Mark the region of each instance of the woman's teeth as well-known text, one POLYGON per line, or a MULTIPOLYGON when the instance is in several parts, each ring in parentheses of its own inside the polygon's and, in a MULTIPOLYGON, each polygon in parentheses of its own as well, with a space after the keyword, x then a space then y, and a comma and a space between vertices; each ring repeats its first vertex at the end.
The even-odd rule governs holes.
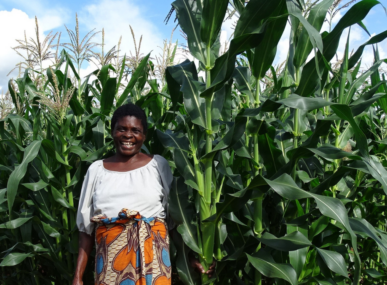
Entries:
POLYGON ((132 146, 135 144, 128 142, 123 142, 120 144, 127 146, 132 146))

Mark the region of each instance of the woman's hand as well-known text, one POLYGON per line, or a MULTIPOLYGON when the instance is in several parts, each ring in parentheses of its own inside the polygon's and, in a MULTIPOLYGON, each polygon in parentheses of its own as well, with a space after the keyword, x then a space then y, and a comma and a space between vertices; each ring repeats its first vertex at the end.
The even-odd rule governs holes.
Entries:
POLYGON ((75 277, 74 278, 72 284, 73 285, 83 285, 83 282, 81 278, 75 277))
POLYGON ((79 232, 79 250, 78 255, 77 264, 72 285, 83 285, 83 280, 82 282, 84 272, 89 258, 89 256, 94 244, 94 237, 83 232, 79 232))
POLYGON ((201 273, 202 274, 206 274, 211 278, 214 273, 216 265, 216 262, 214 258, 213 262, 207 271, 205 271, 202 265, 196 257, 190 256, 189 258, 192 269, 193 268, 197 271, 201 273))

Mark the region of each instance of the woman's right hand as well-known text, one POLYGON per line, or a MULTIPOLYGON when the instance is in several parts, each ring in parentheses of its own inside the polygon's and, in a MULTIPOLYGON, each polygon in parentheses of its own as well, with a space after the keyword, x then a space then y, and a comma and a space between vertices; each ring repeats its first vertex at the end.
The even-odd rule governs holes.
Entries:
POLYGON ((73 285, 82 285, 84 284, 82 280, 83 279, 83 275, 85 271, 89 256, 92 249, 93 248, 94 240, 93 236, 87 234, 83 232, 79 232, 79 250, 78 254, 77 265, 75 270, 74 277, 72 284, 73 285))
POLYGON ((83 285, 83 282, 81 278, 78 278, 76 276, 73 280, 72 285, 83 285))

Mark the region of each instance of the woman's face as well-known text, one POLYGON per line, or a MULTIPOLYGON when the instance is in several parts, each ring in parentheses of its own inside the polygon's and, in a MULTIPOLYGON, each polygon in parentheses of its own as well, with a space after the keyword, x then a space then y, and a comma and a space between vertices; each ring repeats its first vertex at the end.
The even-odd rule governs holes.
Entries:
POLYGON ((126 116, 118 119, 112 132, 112 135, 114 142, 117 154, 124 156, 132 156, 140 152, 143 144, 146 138, 142 124, 140 119, 133 116, 126 116))

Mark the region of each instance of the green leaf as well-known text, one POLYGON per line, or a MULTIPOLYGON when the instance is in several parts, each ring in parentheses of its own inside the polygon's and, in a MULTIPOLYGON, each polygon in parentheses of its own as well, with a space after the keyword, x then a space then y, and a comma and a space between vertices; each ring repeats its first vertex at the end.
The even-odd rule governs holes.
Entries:
POLYGON ((253 256, 246 254, 249 261, 261 274, 270 278, 279 278, 284 280, 288 282, 293 285, 298 284, 297 279, 297 275, 294 269, 291 265, 287 264, 282 264, 276 263, 272 257, 264 250, 260 250, 256 256, 253 256))
MULTIPOLYGON (((296 47, 294 56, 293 63, 296 68, 300 68, 305 62, 313 47, 310 41, 308 31, 304 27, 299 36, 296 47)), ((327 12, 330 7, 335 0, 323 0, 312 8, 309 13, 307 21, 318 31, 320 31, 324 22, 327 12)))
POLYGON ((253 92, 252 88, 250 84, 251 73, 249 68, 245 67, 236 67, 233 74, 233 78, 235 79, 236 87, 238 91, 245 95, 250 96, 248 97, 253 98, 253 92))
POLYGON ((185 70, 188 74, 192 75, 193 79, 197 81, 198 77, 196 67, 194 63, 186 59, 185 61, 177 65, 167 67, 166 72, 166 79, 168 86, 169 92, 171 96, 171 100, 174 106, 176 107, 178 103, 183 103, 183 97, 180 91, 180 88, 183 83, 184 78, 185 78, 184 74, 181 70, 185 70))
POLYGON ((47 224, 42 221, 41 222, 41 223, 43 227, 44 232, 50 236, 54 238, 59 237, 61 236, 59 232, 48 224, 47 224))
POLYGON ((236 38, 243 35, 255 33, 259 30, 260 24, 264 19, 269 18, 271 14, 280 4, 284 0, 275 0, 271 1, 259 0, 252 0, 248 2, 245 8, 241 14, 236 26, 234 33, 234 38, 236 38))
POLYGON ((201 21, 200 26, 200 34, 202 42, 207 46, 212 46, 216 40, 220 31, 227 9, 229 1, 227 0, 204 0, 203 5, 203 9, 201 21))
POLYGON ((38 191, 48 186, 50 184, 48 184, 42 180, 41 179, 37 182, 33 183, 24 183, 20 184, 22 185, 29 189, 33 191, 38 191))
POLYGON ((195 170, 188 156, 189 152, 190 154, 189 142, 187 138, 184 134, 180 133, 175 134, 169 131, 164 133, 158 130, 156 132, 159 139, 165 148, 174 148, 175 163, 179 171, 184 178, 187 185, 188 184, 195 189, 200 190, 196 183, 196 179, 195 170))
POLYGON ((323 42, 321 38, 321 36, 317 30, 303 17, 301 9, 292 1, 286 1, 287 6, 289 14, 295 17, 302 23, 303 27, 303 29, 307 32, 309 36, 309 40, 312 44, 315 49, 316 47, 319 51, 323 52, 323 42))
POLYGON ((206 128, 206 127, 205 99, 200 97, 200 93, 204 88, 204 84, 198 81, 193 80, 192 75, 187 73, 183 68, 182 70, 184 77, 183 82, 180 90, 183 94, 184 101, 184 105, 190 117, 192 122, 206 128))
POLYGON ((302 170, 298 171, 297 170, 297 175, 302 182, 304 183, 308 183, 314 179, 315 178, 310 178, 307 172, 306 172, 302 170))
POLYGON ((348 90, 345 95, 344 99, 343 104, 349 104, 352 100, 356 91, 360 88, 360 87, 367 79, 372 74, 376 71, 377 71, 379 67, 386 60, 381 60, 376 62, 375 62, 372 67, 371 67, 357 78, 353 82, 348 90))
POLYGON ((240 116, 236 117, 235 122, 223 138, 212 150, 212 151, 208 153, 201 158, 202 163, 203 162, 208 159, 212 160, 218 151, 223 150, 227 148, 232 146, 238 142, 243 135, 245 131, 246 121, 247 121, 245 117, 238 117, 240 116))
MULTIPOLYGON (((134 71, 128 84, 119 98, 116 104, 116 108, 122 105, 126 100, 127 99, 129 94, 137 82, 139 80, 142 78, 147 76, 147 72, 146 68, 147 66, 150 53, 148 55, 143 58, 135 71, 134 71)), ((114 90, 112 95, 114 101, 114 95, 115 90, 114 90)))
POLYGON ((109 78, 109 72, 110 70, 115 71, 114 67, 112 65, 109 64, 102 66, 103 67, 99 70, 97 70, 95 75, 97 75, 99 80, 100 80, 102 86, 105 86, 109 78))
POLYGON ((278 238, 273 235, 269 233, 265 232, 261 238, 258 238, 262 243, 268 246, 281 251, 292 251, 307 247, 313 244, 301 233, 298 231, 296 231, 283 237, 279 238, 278 238))
POLYGON ((174 244, 176 245, 177 251, 176 266, 179 277, 184 284, 190 285, 194 285, 198 284, 197 280, 197 277, 190 263, 189 255, 190 249, 186 246, 180 236, 174 235, 172 239, 173 239, 174 244))
POLYGON ((309 239, 312 240, 314 237, 322 232, 323 232, 330 222, 330 220, 329 218, 325 216, 322 216, 315 220, 310 227, 308 234, 309 235, 309 239))
MULTIPOLYGON (((58 162, 64 165, 69 166, 59 154, 56 150, 55 147, 54 143, 51 140, 45 139, 41 141, 41 143, 43 148, 51 158, 55 158, 58 162)), ((67 142, 62 142, 65 143, 67 142)))
POLYGON ((225 218, 233 222, 243 226, 247 226, 247 225, 240 221, 236 215, 232 212, 229 213, 224 215, 224 219, 225 218))
POLYGON ((348 68, 351 69, 356 65, 356 64, 361 57, 363 53, 364 49, 367 45, 370 45, 378 43, 382 41, 387 38, 387 31, 385 31, 383 32, 378 34, 372 37, 365 43, 358 47, 358 48, 355 53, 354 52, 350 58, 349 57, 348 68))
POLYGON ((224 107, 226 102, 226 98, 228 95, 228 93, 231 93, 232 87, 230 82, 227 82, 220 90, 216 91, 214 95, 214 99, 212 102, 212 108, 211 112, 212 116, 212 120, 218 120, 222 118, 222 115, 224 107))
POLYGON ((323 215, 331 218, 337 221, 343 225, 351 237, 352 244, 355 254, 355 266, 354 279, 359 281, 360 277, 360 266, 361 262, 359 254, 357 250, 357 238, 355 234, 350 226, 346 208, 344 206, 341 201, 335 198, 323 196, 302 190, 297 185, 293 180, 288 174, 284 174, 272 181, 265 179, 266 183, 271 186, 273 190, 283 197, 291 200, 307 198, 314 198, 317 204, 319 210, 323 215))
POLYGON ((346 278, 348 278, 348 273, 346 268, 347 268, 345 261, 342 255, 336 252, 322 249, 316 248, 319 254, 322 258, 330 270, 346 278))
POLYGON ((49 250, 45 248, 40 244, 32 244, 32 243, 28 241, 29 242, 25 242, 24 244, 33 249, 34 252, 46 252, 49 250))
POLYGON ((32 257, 34 255, 30 253, 19 253, 15 252, 7 255, 0 264, 1 267, 8 266, 13 266, 17 265, 23 261, 28 257, 32 257))
POLYGON ((265 75, 267 71, 271 66, 275 57, 277 50, 277 46, 280 39, 285 29, 287 21, 287 17, 282 16, 287 14, 287 10, 286 8, 285 1, 281 1, 276 10, 274 11, 272 17, 278 17, 274 19, 267 24, 263 39, 260 43, 254 50, 254 58, 251 64, 252 73, 258 80, 262 79, 265 75))
POLYGON ((95 127, 92 129, 93 133, 94 141, 97 149, 99 149, 103 147, 105 143, 105 136, 104 138, 105 132, 105 128, 104 121, 101 119, 100 119, 95 127))
MULTIPOLYGON (((363 20, 368 13, 375 5, 379 4, 379 2, 375 0, 363 0, 352 6, 340 20, 332 31, 323 38, 323 45, 324 49, 323 53, 324 59, 321 54, 317 54, 317 63, 320 70, 325 68, 324 57, 328 63, 333 58, 336 53, 342 33, 346 28, 363 20)), ((316 67, 316 58, 313 58, 304 66, 301 78, 300 83, 295 93, 306 98, 314 93, 313 92, 319 88, 322 82, 319 78, 316 67)))
POLYGON ((85 159, 83 160, 89 162, 94 162, 96 160, 101 159, 106 152, 109 147, 111 147, 111 142, 110 142, 108 143, 107 143, 101 148, 94 152, 85 159))
MULTIPOLYGON (((205 46, 201 39, 200 30, 201 12, 198 7, 196 1, 190 0, 177 0, 172 3, 172 6, 176 9, 177 15, 179 22, 180 27, 187 36, 187 40, 189 49, 192 55, 205 65, 206 59, 204 52, 205 50, 205 46)), ((208 15, 206 15, 206 19, 203 21, 208 21, 208 15)), ((206 34, 206 35, 208 39, 209 34, 206 34)), ((210 13, 210 11, 207 12, 210 13)))
POLYGON ((181 235, 185 243, 194 251, 202 255, 202 251, 198 244, 197 240, 196 231, 196 227, 192 223, 192 218, 194 214, 194 209, 192 203, 189 204, 187 187, 184 183, 183 179, 175 179, 172 184, 172 189, 170 195, 170 204, 169 211, 171 216, 178 225, 177 230, 181 235))
MULTIPOLYGON (((101 106, 100 109, 102 114, 107 115, 110 113, 112 108, 115 97, 116 83, 116 78, 110 78, 108 79, 107 79, 106 83, 103 87, 103 89, 101 95, 101 103, 100 101, 101 106)), ((121 99, 122 95, 120 98, 121 99)))
POLYGON ((77 79, 80 80, 80 78, 77 71, 74 66, 70 56, 69 55, 64 48, 62 51, 63 54, 66 58, 66 63, 68 63, 74 74, 77 79))
POLYGON ((345 131, 342 131, 338 139, 338 146, 340 149, 344 149, 344 147, 348 144, 350 137, 351 139, 354 133, 354 132, 351 126, 349 125, 347 125, 344 130, 345 131))
POLYGON ((334 104, 321 98, 300 97, 302 96, 300 96, 295 94, 291 94, 288 98, 276 101, 276 103, 282 104, 288 107, 296 109, 306 110, 308 111, 321 108, 325 106, 328 106, 334 104))
POLYGON ((34 141, 28 146, 27 146, 24 152, 23 160, 20 165, 18 165, 9 177, 7 184, 7 190, 8 208, 11 213, 12 207, 16 196, 19 184, 22 179, 26 173, 28 164, 34 160, 38 153, 41 145, 41 141, 34 141))
POLYGON ((367 158, 369 156, 368 151, 368 147, 367 140, 364 134, 359 127, 355 121, 353 117, 353 115, 350 109, 347 105, 343 105, 338 104, 330 106, 332 109, 340 118, 348 121, 352 127, 354 131, 357 144, 357 146, 362 156, 367 158))
POLYGON ((366 269, 365 272, 370 276, 375 279, 379 279, 380 278, 386 277, 386 275, 381 273, 373 268, 369 268, 371 269, 366 269))
POLYGON ((79 116, 83 115, 85 112, 85 110, 79 101, 77 97, 78 90, 76 89, 75 88, 73 95, 70 100, 69 104, 71 108, 72 112, 73 110, 74 115, 79 116))
POLYGON ((63 196, 55 187, 51 186, 52 193, 54 200, 64 207, 67 208, 72 208, 63 196))
POLYGON ((18 228, 30 220, 33 217, 29 217, 27 218, 18 218, 11 221, 5 222, 7 223, 0 224, 0 229, 14 229, 18 228))
POLYGON ((384 264, 386 265, 387 263, 387 244, 383 242, 383 240, 378 236, 376 231, 374 227, 367 221, 363 219, 351 218, 349 220, 351 227, 355 232, 360 233, 371 238, 375 241, 378 246, 381 253, 381 257, 384 264))
POLYGON ((359 156, 351 154, 353 153, 346 152, 331 145, 324 145, 320 147, 315 149, 314 148, 310 148, 308 149, 317 155, 329 160, 341 159, 345 157, 347 157, 355 160, 359 160, 362 158, 359 156))
POLYGON ((344 206, 341 201, 335 198, 323 196, 304 191, 305 190, 300 189, 290 176, 288 174, 284 174, 272 181, 265 179, 265 180, 273 189, 276 192, 287 199, 294 200, 299 199, 310 198, 314 198, 322 214, 336 220, 342 224, 350 231, 351 231, 347 214, 347 212, 344 206))
POLYGON ((267 133, 262 135, 258 135, 258 143, 260 155, 263 160, 265 169, 266 169, 268 177, 273 176, 285 163, 284 159, 282 155, 282 151, 276 147, 273 139, 275 135, 275 131, 273 127, 272 134, 267 133))
POLYGON ((87 154, 81 147, 77 146, 74 146, 74 145, 70 147, 66 150, 65 154, 68 154, 73 153, 78 155, 82 161, 86 159, 87 155, 87 154))

